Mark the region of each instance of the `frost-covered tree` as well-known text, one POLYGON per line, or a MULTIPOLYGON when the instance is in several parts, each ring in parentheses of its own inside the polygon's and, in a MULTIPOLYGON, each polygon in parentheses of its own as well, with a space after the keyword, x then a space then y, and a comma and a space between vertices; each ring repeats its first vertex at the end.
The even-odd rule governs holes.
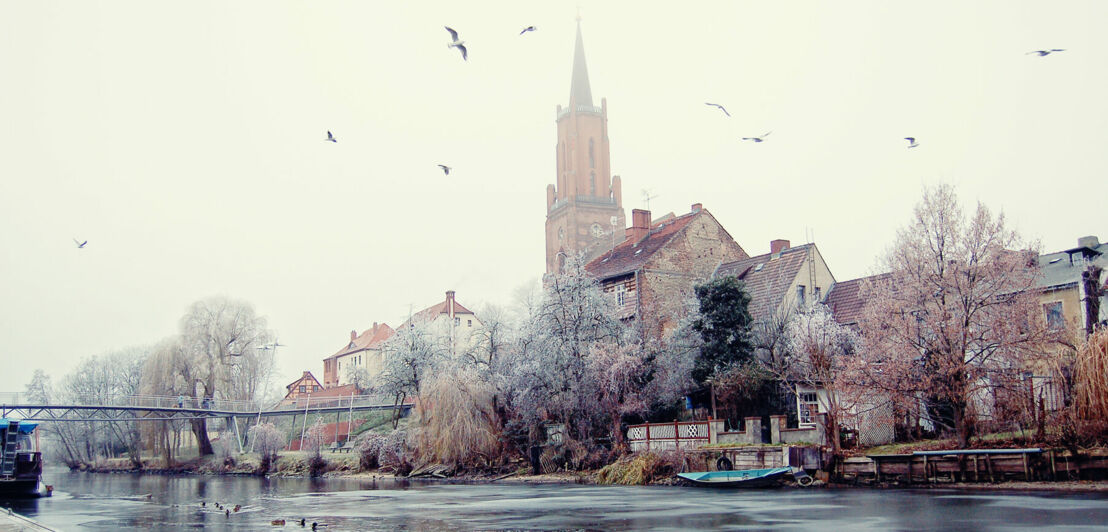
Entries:
POLYGON ((382 370, 376 380, 376 390, 393 396, 397 404, 401 404, 407 397, 419 397, 422 384, 428 373, 448 358, 449 347, 436 340, 437 336, 430 331, 427 324, 410 323, 408 327, 403 327, 382 346, 383 358, 382 370))
POLYGON ((611 424, 611 433, 615 446, 622 448, 624 443, 622 421, 624 416, 643 413, 649 408, 650 398, 644 393, 650 374, 650 365, 643 350, 636 344, 621 345, 608 342, 600 342, 592 345, 589 358, 590 371, 596 384, 595 400, 599 409, 608 416, 611 424))
POLYGON ((795 385, 801 384, 810 389, 819 391, 820 402, 826 411, 825 427, 832 444, 833 452, 837 455, 840 450, 840 426, 853 403, 848 394, 842 393, 844 370, 857 342, 857 335, 850 329, 837 323, 826 306, 818 304, 793 314, 785 327, 784 335, 786 354, 783 372, 774 376, 791 384, 794 393, 798 393, 795 385))

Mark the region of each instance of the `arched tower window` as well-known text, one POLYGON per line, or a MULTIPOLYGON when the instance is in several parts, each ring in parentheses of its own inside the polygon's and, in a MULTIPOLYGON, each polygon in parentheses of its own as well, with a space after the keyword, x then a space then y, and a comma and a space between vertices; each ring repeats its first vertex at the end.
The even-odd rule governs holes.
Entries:
POLYGON ((596 197, 596 174, 594 171, 590 173, 590 195, 596 197))
POLYGON ((590 168, 595 168, 595 158, 594 139, 590 137, 588 150, 589 162, 590 168))

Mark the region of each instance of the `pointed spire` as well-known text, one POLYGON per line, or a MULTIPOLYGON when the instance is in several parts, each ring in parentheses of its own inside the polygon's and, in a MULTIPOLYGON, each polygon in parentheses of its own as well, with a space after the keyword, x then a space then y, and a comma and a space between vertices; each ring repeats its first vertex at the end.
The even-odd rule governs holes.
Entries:
POLYGON ((593 106, 586 63, 583 46, 583 40, 580 25, 580 18, 578 18, 573 68, 572 76, 570 101, 576 101, 576 105, 584 105, 593 106))

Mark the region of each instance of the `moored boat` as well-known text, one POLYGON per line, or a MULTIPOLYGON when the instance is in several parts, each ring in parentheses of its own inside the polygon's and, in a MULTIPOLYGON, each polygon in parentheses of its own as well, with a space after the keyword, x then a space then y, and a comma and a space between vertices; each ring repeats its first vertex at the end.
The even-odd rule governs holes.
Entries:
POLYGON ((41 454, 37 448, 37 436, 34 432, 38 424, 23 421, 0 418, 0 498, 23 497, 36 497, 42 494, 41 482, 42 464, 41 454))
POLYGON ((716 471, 681 473, 677 476, 697 486, 752 488, 776 485, 784 476, 792 473, 792 467, 780 467, 778 468, 716 471))

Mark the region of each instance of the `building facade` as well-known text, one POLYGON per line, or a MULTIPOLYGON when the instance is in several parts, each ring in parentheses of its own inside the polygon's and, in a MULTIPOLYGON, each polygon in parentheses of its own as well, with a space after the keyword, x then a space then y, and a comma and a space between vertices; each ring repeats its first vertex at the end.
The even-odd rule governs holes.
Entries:
POLYGON ((576 38, 570 95, 567 107, 557 106, 556 182, 546 187, 546 273, 560 272, 567 256, 584 255, 586 261, 598 256, 622 241, 626 223, 623 207, 620 177, 611 175, 606 100, 602 98, 598 108, 593 102, 583 47, 581 29, 578 23, 576 38))
POLYGON ((380 372, 383 362, 382 347, 386 341, 394 335, 395 331, 386 324, 374 322, 372 327, 359 335, 355 331, 351 331, 349 343, 330 357, 324 359, 324 386, 328 388, 350 384, 353 372, 359 369, 365 370, 368 375, 372 376, 380 372))

